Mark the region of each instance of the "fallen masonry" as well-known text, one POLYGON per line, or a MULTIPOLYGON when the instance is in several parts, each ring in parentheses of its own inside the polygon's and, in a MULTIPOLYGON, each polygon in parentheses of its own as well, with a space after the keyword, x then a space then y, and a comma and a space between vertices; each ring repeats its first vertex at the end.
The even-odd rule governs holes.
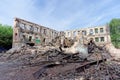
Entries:
POLYGON ((75 46, 75 42, 72 46, 68 46, 67 48, 62 47, 58 45, 59 46, 54 45, 57 43, 52 43, 52 46, 51 44, 47 46, 42 45, 40 46, 35 46, 25 45, 21 47, 16 47, 11 49, 5 53, 4 54, 0 54, 0 80, 43 80, 120 80, 120 60, 118 59, 117 61, 112 59, 112 56, 106 51, 105 46, 95 46, 95 44, 91 44, 91 48, 87 48, 89 52, 86 53, 86 51, 84 53, 84 49, 86 50, 86 46, 83 46, 83 44, 76 44, 75 46), (66 51, 64 50, 70 50, 72 49, 76 49, 69 53, 66 51), (85 55, 87 54, 88 55, 84 58, 80 57, 85 55))

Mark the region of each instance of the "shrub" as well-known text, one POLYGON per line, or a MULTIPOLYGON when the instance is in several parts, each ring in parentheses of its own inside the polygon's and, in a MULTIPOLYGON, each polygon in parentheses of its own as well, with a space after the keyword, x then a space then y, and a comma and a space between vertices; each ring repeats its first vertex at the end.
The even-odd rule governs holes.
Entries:
POLYGON ((0 24, 0 46, 6 48, 7 49, 12 47, 12 40, 13 30, 11 26, 5 25, 0 24))

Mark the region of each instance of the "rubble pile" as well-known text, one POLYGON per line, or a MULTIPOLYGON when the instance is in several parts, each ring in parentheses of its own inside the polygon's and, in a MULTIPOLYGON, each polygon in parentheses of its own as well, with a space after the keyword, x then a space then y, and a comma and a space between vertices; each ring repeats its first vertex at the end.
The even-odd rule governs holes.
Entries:
POLYGON ((77 69, 74 69, 69 71, 65 71, 65 72, 60 74, 56 76, 52 76, 52 78, 50 75, 49 80, 51 77, 51 80, 60 80, 58 79, 63 80, 120 80, 120 63, 119 65, 114 63, 115 62, 112 62, 108 63, 103 64, 105 63, 103 63, 99 64, 97 68, 97 65, 93 65, 89 67, 85 67, 77 69))
MULTIPOLYGON (((31 73, 34 78, 30 80, 120 80, 120 63, 119 59, 118 61, 109 60, 111 59, 111 56, 103 48, 95 46, 90 47, 90 45, 89 44, 90 50, 86 46, 78 45, 80 46, 73 45, 72 47, 68 46, 69 50, 72 48, 76 50, 79 49, 76 53, 73 54, 72 52, 70 53, 65 53, 67 52, 60 50, 62 49, 60 45, 60 47, 52 46, 25 46, 13 48, 8 51, 0 56, 0 61, 5 61, 14 62, 14 64, 12 65, 19 64, 19 66, 24 66, 29 69, 30 67, 34 68, 39 67, 36 69, 31 73), (82 55, 79 54, 85 54, 87 53, 83 51, 88 49, 89 52, 86 54, 89 55, 85 58, 81 58, 82 55)), ((21 68, 21 70, 25 70, 24 68, 21 68)), ((26 79, 21 79, 24 80, 26 79)), ((65 46, 67 46, 66 44, 65 46)), ((25 72, 27 71, 23 71, 25 72)), ((28 74, 27 72, 26 74, 28 74)))
POLYGON ((18 47, 10 49, 10 50, 3 54, 1 54, 1 57, 2 61, 12 61, 13 63, 13 61, 17 63, 26 64, 28 64, 29 62, 29 64, 33 62, 38 60, 41 61, 47 58, 44 57, 46 56, 41 56, 46 53, 47 50, 52 50, 56 47, 52 47, 46 46, 47 47, 39 46, 33 46, 35 47, 28 46, 24 46, 22 47, 18 47))
MULTIPOLYGON (((104 55, 104 58, 100 57, 101 55, 100 56, 101 52, 98 56, 99 56, 99 60, 96 59, 98 59, 97 56, 93 54, 93 55, 88 58, 90 60, 87 60, 81 61, 79 57, 78 58, 79 54, 75 54, 69 55, 71 54, 65 54, 60 52, 56 50, 57 54, 52 55, 52 52, 53 51, 48 51, 47 57, 48 55, 49 57, 47 58, 51 58, 47 60, 45 64, 42 64, 40 69, 33 74, 34 78, 40 80, 119 80, 120 78, 120 62, 113 61, 111 60, 109 61, 105 58, 108 58, 108 53, 106 56, 104 55), (50 53, 51 55, 49 55, 50 53), (95 57, 97 58, 94 58, 95 57)), ((103 53, 105 54, 107 53, 103 53)))

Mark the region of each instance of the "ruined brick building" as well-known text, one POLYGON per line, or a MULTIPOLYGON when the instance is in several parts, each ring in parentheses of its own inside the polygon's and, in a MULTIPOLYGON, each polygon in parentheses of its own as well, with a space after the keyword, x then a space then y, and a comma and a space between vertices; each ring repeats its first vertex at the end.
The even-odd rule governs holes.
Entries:
POLYGON ((46 44, 56 37, 56 36, 60 35, 60 32, 57 31, 43 26, 30 22, 22 19, 17 18, 15 18, 14 22, 14 24, 13 33, 14 31, 13 36, 13 47, 17 46, 21 46, 25 43, 29 42, 33 42, 37 45, 39 45, 43 43, 46 44))
POLYGON ((79 37, 77 38, 82 39, 83 42, 88 41, 91 39, 93 39, 95 43, 99 45, 106 44, 111 42, 109 29, 110 28, 106 25, 102 26, 99 26, 86 28, 74 30, 65 31, 65 36, 67 37, 74 38, 79 37))
POLYGON ((87 41, 92 38, 97 44, 103 44, 111 42, 110 38, 109 27, 107 25, 103 26, 92 27, 90 28, 85 28, 76 30, 72 30, 60 32, 46 27, 30 22, 22 19, 17 18, 16 17, 14 21, 13 38, 13 47, 17 46, 21 46, 26 43, 29 42, 34 42, 36 46, 37 45, 46 44, 52 41, 52 39, 53 39, 58 36, 64 35, 66 37, 75 39, 76 37, 80 39, 82 39, 83 42, 87 41))

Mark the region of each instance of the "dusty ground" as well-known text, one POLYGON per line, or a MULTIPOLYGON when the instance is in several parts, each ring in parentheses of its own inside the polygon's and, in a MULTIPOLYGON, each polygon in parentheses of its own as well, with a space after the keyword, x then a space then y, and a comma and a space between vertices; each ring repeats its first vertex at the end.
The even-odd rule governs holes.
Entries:
POLYGON ((0 80, 36 80, 34 79, 32 74, 36 71, 38 71, 36 70, 40 67, 32 67, 26 66, 28 67, 24 66, 21 66, 12 62, 0 62, 0 80))

